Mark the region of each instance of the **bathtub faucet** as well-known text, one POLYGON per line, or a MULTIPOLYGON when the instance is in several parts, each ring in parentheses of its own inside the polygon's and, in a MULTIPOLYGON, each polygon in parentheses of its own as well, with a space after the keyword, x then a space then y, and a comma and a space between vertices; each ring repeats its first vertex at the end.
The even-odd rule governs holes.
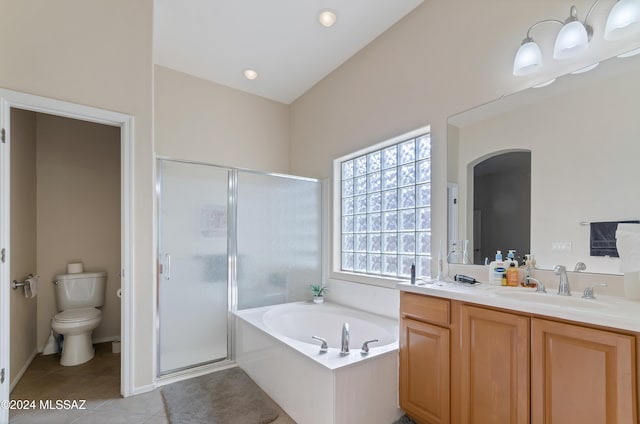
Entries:
POLYGON ((346 322, 343 324, 342 333, 341 349, 340 354, 343 355, 347 355, 350 353, 349 350, 349 326, 346 322))

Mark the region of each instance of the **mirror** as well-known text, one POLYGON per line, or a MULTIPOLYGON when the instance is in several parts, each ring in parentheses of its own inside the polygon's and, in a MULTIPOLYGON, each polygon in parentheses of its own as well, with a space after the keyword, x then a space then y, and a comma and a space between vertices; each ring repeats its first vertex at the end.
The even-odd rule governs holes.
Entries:
MULTIPOLYGON (((640 55, 625 58, 615 57, 603 62, 590 72, 565 75, 549 86, 525 90, 450 117, 448 121, 449 180, 458 184, 458 238, 469 239, 469 250, 474 253, 474 166, 487 159, 503 153, 531 151, 530 237, 529 251, 517 251, 518 257, 530 252, 535 255, 537 268, 550 269, 561 263, 571 270, 579 262, 586 263, 586 272, 620 274, 620 260, 609 256, 591 256, 591 223, 640 219, 640 198, 636 184, 640 183, 640 55)), ((494 229, 483 227, 483 231, 508 232, 526 227, 525 212, 514 212, 500 218, 494 229)), ((519 189, 505 180, 496 190, 508 191, 519 189)), ((492 260, 496 252, 481 252, 481 264, 487 256, 492 260)), ((501 249, 504 253, 513 246, 505 245, 501 249)), ((488 222, 491 218, 483 215, 482 220, 488 222)))

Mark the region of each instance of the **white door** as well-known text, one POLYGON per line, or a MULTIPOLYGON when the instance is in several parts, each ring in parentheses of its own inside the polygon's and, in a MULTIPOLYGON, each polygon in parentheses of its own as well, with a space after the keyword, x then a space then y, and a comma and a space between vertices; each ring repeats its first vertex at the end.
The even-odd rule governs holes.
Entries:
POLYGON ((9 410, 6 406, 9 400, 10 388, 10 378, 9 374, 10 366, 9 348, 10 336, 10 291, 8 250, 9 242, 9 215, 10 183, 9 179, 10 171, 10 159, 8 139, 9 133, 9 104, 4 97, 0 97, 0 227, 0 423, 8 422, 8 414, 9 410))

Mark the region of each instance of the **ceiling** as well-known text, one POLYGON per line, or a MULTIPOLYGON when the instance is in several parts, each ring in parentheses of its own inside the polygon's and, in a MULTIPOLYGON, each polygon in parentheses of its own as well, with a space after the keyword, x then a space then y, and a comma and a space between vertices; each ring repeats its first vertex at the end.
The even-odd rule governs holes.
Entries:
POLYGON ((291 103, 421 3, 421 0, 186 0, 155 0, 154 21, 154 60, 156 64, 286 104, 291 103), (320 10, 331 9, 337 13, 337 22, 332 28, 326 28, 319 24, 317 18, 320 10), (255 69, 259 76, 251 82, 243 76, 244 69, 255 69))

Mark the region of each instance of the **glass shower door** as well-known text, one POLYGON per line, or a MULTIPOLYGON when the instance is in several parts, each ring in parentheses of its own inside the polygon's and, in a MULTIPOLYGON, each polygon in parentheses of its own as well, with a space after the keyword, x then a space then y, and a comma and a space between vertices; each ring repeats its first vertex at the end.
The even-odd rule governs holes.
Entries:
POLYGON ((229 357, 228 340, 227 232, 228 171, 217 167, 158 159, 159 187, 159 263, 160 267, 158 290, 159 340, 159 374, 162 375, 203 364, 224 360, 229 357))

